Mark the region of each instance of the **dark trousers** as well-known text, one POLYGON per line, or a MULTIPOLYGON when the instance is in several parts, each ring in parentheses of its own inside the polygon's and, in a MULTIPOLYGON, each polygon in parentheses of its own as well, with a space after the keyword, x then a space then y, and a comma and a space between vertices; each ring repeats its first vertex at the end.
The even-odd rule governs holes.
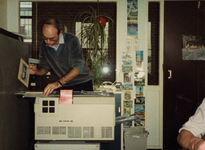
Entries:
POLYGON ((93 91, 93 87, 92 80, 90 80, 88 81, 77 85, 71 86, 67 86, 59 88, 62 89, 72 89, 74 91, 83 91, 81 90, 88 91, 93 91))

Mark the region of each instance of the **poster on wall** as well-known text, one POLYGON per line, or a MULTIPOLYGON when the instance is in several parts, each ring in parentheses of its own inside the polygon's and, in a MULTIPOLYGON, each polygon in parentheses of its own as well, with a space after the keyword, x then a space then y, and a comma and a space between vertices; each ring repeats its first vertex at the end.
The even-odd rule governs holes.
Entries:
POLYGON ((127 0, 127 34, 129 35, 133 35, 137 36, 138 32, 138 0, 127 0))
POLYGON ((136 89, 136 97, 142 97, 144 95, 143 90, 143 86, 137 86, 135 87, 136 89))
MULTIPOLYGON (((130 115, 131 114, 131 110, 133 107, 133 101, 131 99, 131 91, 129 90, 125 90, 124 93, 123 108, 123 115, 130 115)), ((128 125, 131 123, 129 122, 125 122, 124 125, 128 125)))
POLYGON ((129 82, 130 84, 131 80, 131 73, 123 73, 124 78, 123 76, 124 79, 124 83, 129 82))
POLYGON ((205 60, 205 36, 200 36, 192 35, 186 36, 188 35, 182 35, 182 46, 183 44, 182 51, 182 60, 205 60))
POLYGON ((130 65, 122 65, 122 72, 132 72, 132 66, 130 65))
POLYGON ((130 52, 123 52, 122 55, 122 61, 123 65, 132 65, 132 53, 130 52))
POLYGON ((136 51, 136 70, 139 71, 143 71, 143 51, 136 51))
POLYGON ((145 124, 145 97, 137 97, 135 98, 134 107, 134 112, 137 117, 137 120, 135 122, 135 126, 144 126, 145 124))
POLYGON ((131 91, 124 91, 124 99, 127 100, 131 100, 131 91))
POLYGON ((137 71, 136 73, 135 71, 134 78, 134 85, 137 86, 145 86, 145 72, 143 71, 137 71))
POLYGON ((133 84, 131 83, 124 83, 122 88, 124 89, 122 90, 133 90, 133 84))
POLYGON ((133 107, 133 101, 129 100, 124 100, 124 107, 131 108, 133 107))

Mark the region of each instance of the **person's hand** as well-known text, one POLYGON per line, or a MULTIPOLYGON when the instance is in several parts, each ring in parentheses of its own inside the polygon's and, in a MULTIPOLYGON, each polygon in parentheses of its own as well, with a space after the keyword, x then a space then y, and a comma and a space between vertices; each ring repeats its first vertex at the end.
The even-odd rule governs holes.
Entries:
POLYGON ((36 66, 32 65, 28 65, 28 69, 30 70, 30 74, 34 75, 35 73, 36 75, 37 70, 36 66))
POLYGON ((205 150, 205 141, 203 140, 199 140, 201 141, 197 142, 195 146, 194 145, 194 150, 205 150))
POLYGON ((56 89, 60 88, 61 86, 58 82, 55 82, 48 84, 44 89, 43 95, 47 95, 50 94, 56 89))

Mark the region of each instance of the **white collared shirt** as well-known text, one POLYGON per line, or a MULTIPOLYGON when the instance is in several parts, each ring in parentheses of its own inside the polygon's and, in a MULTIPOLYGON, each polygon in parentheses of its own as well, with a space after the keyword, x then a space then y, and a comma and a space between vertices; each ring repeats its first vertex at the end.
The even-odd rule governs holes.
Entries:
POLYGON ((182 126, 183 127, 179 129, 179 133, 180 132, 184 129, 189 131, 195 136, 201 138, 205 133, 205 97, 202 102, 198 108, 197 109, 194 115, 190 117, 188 121, 182 126))
POLYGON ((53 44, 52 48, 56 51, 57 51, 60 44, 64 44, 64 39, 63 32, 61 36, 59 39, 59 43, 56 48, 53 44))

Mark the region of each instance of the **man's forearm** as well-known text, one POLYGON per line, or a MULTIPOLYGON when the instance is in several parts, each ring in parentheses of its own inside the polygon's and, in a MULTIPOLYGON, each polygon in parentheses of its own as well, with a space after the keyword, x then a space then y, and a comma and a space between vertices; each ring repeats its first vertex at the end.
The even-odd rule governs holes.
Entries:
POLYGON ((46 73, 44 69, 43 68, 39 68, 39 70, 38 68, 35 74, 41 76, 45 75, 46 73))
POLYGON ((52 83, 48 84, 44 89, 43 95, 47 95, 51 93, 56 89, 61 87, 62 85, 67 83, 74 79, 76 76, 80 74, 79 70, 77 68, 73 68, 73 69, 68 72, 70 73, 68 73, 57 81, 52 83))
POLYGON ((63 84, 65 84, 71 81, 80 74, 79 70, 78 69, 74 67, 74 68, 69 71, 66 75, 59 79, 59 81, 63 84))
POLYGON ((197 150, 197 148, 203 140, 194 136, 192 133, 186 130, 182 130, 179 134, 177 138, 178 143, 184 148, 192 150, 197 150))

